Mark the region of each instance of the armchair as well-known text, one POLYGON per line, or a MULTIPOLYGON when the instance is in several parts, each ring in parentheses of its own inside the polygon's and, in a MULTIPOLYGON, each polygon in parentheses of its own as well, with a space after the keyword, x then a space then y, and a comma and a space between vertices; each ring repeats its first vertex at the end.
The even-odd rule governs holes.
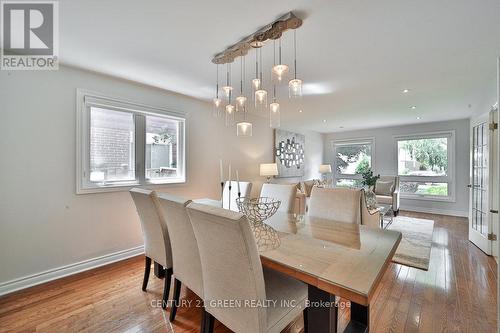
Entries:
POLYGON ((376 183, 374 192, 375 192, 377 203, 382 204, 388 204, 392 205, 392 209, 395 217, 399 212, 400 203, 399 182, 399 176, 381 176, 376 183))

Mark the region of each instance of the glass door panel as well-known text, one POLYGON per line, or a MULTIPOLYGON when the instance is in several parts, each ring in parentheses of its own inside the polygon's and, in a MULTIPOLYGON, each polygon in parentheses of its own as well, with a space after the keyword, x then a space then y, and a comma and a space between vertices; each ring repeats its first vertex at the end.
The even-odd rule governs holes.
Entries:
POLYGON ((487 213, 488 209, 488 128, 488 123, 482 123, 473 127, 473 143, 472 145, 474 158, 473 159, 473 173, 472 196, 473 207, 472 208, 472 228, 486 237, 488 233, 487 213))

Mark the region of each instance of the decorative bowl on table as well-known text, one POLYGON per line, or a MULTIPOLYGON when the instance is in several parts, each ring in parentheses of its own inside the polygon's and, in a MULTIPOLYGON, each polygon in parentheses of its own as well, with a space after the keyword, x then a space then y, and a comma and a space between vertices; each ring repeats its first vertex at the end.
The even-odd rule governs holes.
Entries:
POLYGON ((236 199, 236 200, 239 211, 245 215, 250 222, 250 226, 254 234, 257 246, 260 252, 277 248, 280 244, 280 240, 278 232, 274 228, 262 222, 275 214, 280 206, 281 201, 269 197, 251 198, 244 197, 236 199))
POLYGON ((265 220, 269 218, 275 214, 280 206, 281 201, 271 198, 267 197, 251 198, 245 197, 237 198, 236 201, 239 211, 244 214, 251 223, 256 224, 261 224, 265 220))

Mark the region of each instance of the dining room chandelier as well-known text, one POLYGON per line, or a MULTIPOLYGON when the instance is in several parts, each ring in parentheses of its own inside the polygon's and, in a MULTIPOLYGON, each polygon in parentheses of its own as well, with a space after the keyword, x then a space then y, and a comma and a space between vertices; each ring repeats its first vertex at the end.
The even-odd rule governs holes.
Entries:
POLYGON ((213 99, 213 115, 218 118, 224 118, 226 126, 236 125, 237 131, 237 136, 252 136, 252 124, 246 117, 252 104, 256 113, 261 113, 269 109, 270 127, 275 128, 280 127, 281 120, 280 107, 277 91, 281 85, 286 85, 286 79, 291 70, 289 65, 284 62, 282 56, 282 35, 288 30, 293 30, 293 75, 288 82, 289 99, 295 99, 302 96, 302 80, 297 77, 297 52, 296 29, 302 25, 302 20, 296 16, 293 12, 289 12, 271 23, 215 55, 212 61, 217 67, 215 95, 213 99), (248 81, 251 92, 245 89, 247 80, 246 73, 246 57, 250 50, 254 50, 255 56, 255 72, 248 81), (263 59, 263 50, 267 44, 271 44, 273 48, 273 63, 266 76, 265 66, 263 59), (233 86, 232 81, 231 65, 235 62, 240 57, 240 72, 239 89, 233 86), (225 84, 220 88, 219 81, 219 65, 226 65, 225 84), (272 100, 268 105, 268 89, 272 90, 272 100), (266 43, 271 40, 274 43, 266 43))

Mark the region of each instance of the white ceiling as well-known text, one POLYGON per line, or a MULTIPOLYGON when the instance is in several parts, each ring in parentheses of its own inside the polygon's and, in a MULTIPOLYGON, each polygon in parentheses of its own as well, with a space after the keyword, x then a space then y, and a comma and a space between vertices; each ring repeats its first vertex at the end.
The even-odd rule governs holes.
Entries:
MULTIPOLYGON (((496 57, 500 56, 500 1, 496 0, 391 0, 371 1, 349 0, 307 0, 275 1, 263 0, 183 1, 90 0, 84 1, 60 0, 60 58, 62 63, 97 71, 203 99, 211 99, 215 88, 215 66, 211 62, 211 56, 285 13, 292 10, 304 19, 303 26, 297 31, 299 76, 304 80, 306 94, 300 105, 288 103, 285 87, 278 91, 282 101, 282 125, 289 128, 308 129, 325 132, 462 118, 487 111, 495 101, 496 57), (401 93, 404 88, 411 89, 408 94, 401 93)), ((288 31, 283 40, 285 62, 292 63, 292 33, 288 31)), ((268 46, 264 51, 266 67, 270 68, 272 60, 272 47, 268 46)), ((246 62, 250 73, 254 59, 253 52, 246 62)), ((232 68, 235 74, 239 65, 232 68)))

